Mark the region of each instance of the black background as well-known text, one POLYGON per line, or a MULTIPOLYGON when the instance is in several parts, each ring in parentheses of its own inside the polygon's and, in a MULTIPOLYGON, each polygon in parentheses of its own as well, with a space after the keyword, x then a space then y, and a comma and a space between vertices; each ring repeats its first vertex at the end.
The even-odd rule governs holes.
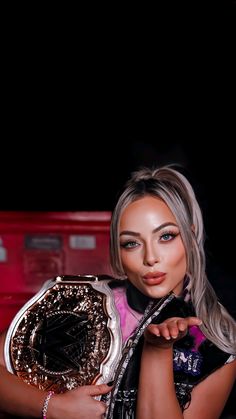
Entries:
MULTIPOLYGON (((17 30, 9 24, 4 38, 7 42, 2 63, 2 125, 0 170, 1 178, 0 211, 57 211, 112 210, 119 192, 130 173, 141 165, 157 165, 178 162, 193 185, 203 211, 206 231, 206 247, 209 277, 221 300, 236 318, 235 239, 235 141, 236 137, 235 80, 235 37, 236 1, 225 1, 212 4, 197 5, 165 3, 165 12, 161 11, 161 2, 155 12, 136 8, 131 12, 117 9, 117 22, 114 13, 104 20, 91 10, 73 24, 71 15, 67 21, 48 16, 48 21, 38 24, 34 18, 27 20, 27 26, 21 19, 17 30)), ((232 400, 225 411, 235 413, 232 400)))
POLYGON ((223 289, 229 289, 235 282, 235 141, 236 137, 235 80, 235 35, 236 1, 226 1, 202 6, 165 3, 165 11, 161 7, 155 12, 136 8, 130 15, 128 9, 121 20, 110 19, 105 26, 100 25, 95 12, 84 16, 85 29, 71 24, 68 31, 58 23, 57 31, 49 20, 43 30, 37 21, 30 21, 17 32, 9 28, 7 45, 3 67, 1 159, 0 169, 1 179, 0 210, 57 211, 111 210, 116 202, 117 194, 132 170, 140 166, 180 162, 193 185, 203 210, 207 236, 206 249, 213 279, 218 277, 223 289))
MULTIPOLYGON (((232 120, 222 126, 215 118, 215 125, 210 126, 200 121, 196 127, 187 127, 192 130, 181 140, 172 140, 160 132, 141 135, 128 135, 124 132, 118 135, 114 133, 106 134, 104 138, 99 131, 94 133, 96 139, 78 134, 76 139, 60 139, 60 145, 50 150, 46 143, 34 141, 35 154, 30 153, 29 157, 22 157, 15 163, 12 171, 8 173, 3 189, 0 210, 55 211, 89 211, 112 210, 114 206, 119 193, 131 172, 143 165, 149 166, 176 163, 181 165, 183 173, 188 177, 194 188, 203 212, 206 234, 206 249, 211 277, 231 310, 235 313, 235 178, 235 158, 234 146, 235 128, 232 120)), ((184 132, 184 127, 179 126, 175 131, 180 137, 180 127, 184 132)))

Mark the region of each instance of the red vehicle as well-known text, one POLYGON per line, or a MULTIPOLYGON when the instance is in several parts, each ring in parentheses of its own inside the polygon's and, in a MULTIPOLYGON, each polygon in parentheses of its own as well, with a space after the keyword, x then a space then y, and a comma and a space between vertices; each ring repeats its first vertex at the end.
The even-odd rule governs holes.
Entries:
POLYGON ((22 212, 10 211, 8 212, 0 212, 0 330, 6 328, 17 311, 31 296, 37 292, 46 280, 58 275, 97 274, 110 274, 109 259, 109 242, 110 212, 22 212))

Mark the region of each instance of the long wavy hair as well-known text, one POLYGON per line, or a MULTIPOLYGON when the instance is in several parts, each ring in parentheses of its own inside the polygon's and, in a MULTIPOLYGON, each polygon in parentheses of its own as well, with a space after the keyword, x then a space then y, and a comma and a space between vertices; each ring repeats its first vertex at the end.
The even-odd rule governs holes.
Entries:
POLYGON ((204 245, 204 229, 202 213, 196 198, 193 188, 185 176, 171 166, 163 166, 163 167, 152 169, 146 167, 132 173, 131 177, 126 184, 123 192, 120 196, 113 212, 111 222, 110 245, 110 254, 111 266, 114 274, 120 278, 126 277, 121 261, 119 238, 119 228, 121 215, 125 208, 131 203, 147 195, 160 198, 166 203, 174 215, 178 224, 186 253, 187 269, 186 277, 188 278, 187 292, 190 297, 197 316, 203 321, 201 328, 204 334, 216 345, 224 351, 232 354, 236 354, 236 323, 221 303, 219 302, 215 292, 207 278, 204 245))

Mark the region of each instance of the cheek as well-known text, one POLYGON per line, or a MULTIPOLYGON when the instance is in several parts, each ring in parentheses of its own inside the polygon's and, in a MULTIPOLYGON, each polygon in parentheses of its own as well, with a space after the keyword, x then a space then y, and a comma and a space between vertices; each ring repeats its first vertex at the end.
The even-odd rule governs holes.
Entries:
POLYGON ((176 264, 176 268, 179 269, 180 273, 184 275, 186 274, 187 267, 186 260, 186 255, 184 251, 183 253, 178 259, 177 257, 176 264))
POLYGON ((124 252, 123 254, 121 251, 121 261, 125 272, 132 271, 139 265, 137 255, 135 255, 131 253, 124 252))
POLYGON ((186 272, 187 265, 186 264, 186 253, 184 248, 183 245, 179 245, 177 248, 173 249, 172 249, 171 253, 169 253, 168 258, 171 267, 172 266, 174 268, 180 268, 178 269, 183 270, 186 272))

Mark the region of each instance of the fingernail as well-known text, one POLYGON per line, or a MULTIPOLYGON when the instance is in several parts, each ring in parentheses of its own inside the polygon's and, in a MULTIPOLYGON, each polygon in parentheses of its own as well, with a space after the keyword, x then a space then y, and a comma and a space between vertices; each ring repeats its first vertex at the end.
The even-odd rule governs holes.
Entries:
POLYGON ((114 380, 107 383, 108 386, 112 386, 114 382, 114 380))

